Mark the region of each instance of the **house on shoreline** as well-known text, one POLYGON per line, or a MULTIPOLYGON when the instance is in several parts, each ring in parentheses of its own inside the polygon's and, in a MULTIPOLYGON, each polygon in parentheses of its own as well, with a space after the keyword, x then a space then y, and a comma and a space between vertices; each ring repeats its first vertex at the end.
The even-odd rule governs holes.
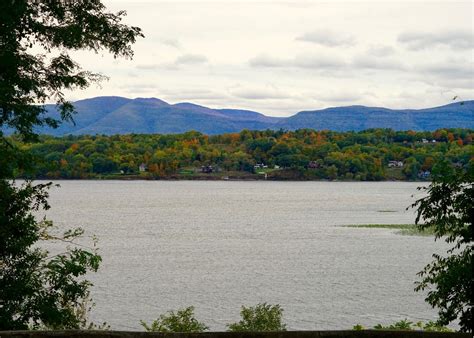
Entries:
POLYGON ((213 173, 214 171, 214 169, 212 165, 208 165, 204 166, 201 166, 201 172, 204 173, 213 173))
POLYGON ((402 161, 389 161, 388 166, 390 168, 403 168, 404 164, 402 161))
POLYGON ((146 172, 148 169, 147 165, 145 163, 141 163, 139 166, 139 172, 146 172))

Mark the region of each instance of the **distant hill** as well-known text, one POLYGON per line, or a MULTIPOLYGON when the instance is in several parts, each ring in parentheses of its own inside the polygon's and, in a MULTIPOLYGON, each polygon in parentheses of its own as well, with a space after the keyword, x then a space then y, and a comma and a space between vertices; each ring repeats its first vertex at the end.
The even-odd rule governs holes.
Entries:
MULTIPOLYGON (((190 130, 194 130, 209 134, 216 134, 241 131, 243 129, 259 130, 270 129, 285 129, 292 130, 304 128, 326 129, 338 131, 359 130, 371 128, 391 128, 395 130, 434 130, 440 128, 474 128, 474 101, 459 102, 439 107, 418 110, 412 109, 394 110, 385 108, 358 106, 338 107, 312 111, 303 111, 286 118, 269 117, 254 111, 230 109, 213 109, 189 103, 170 104, 157 98, 139 98, 133 99, 111 96, 103 96, 77 101, 73 104, 78 113, 74 118, 76 124, 64 123, 57 129, 43 128, 38 132, 57 136, 68 134, 104 134, 147 133, 182 133, 190 130)), ((59 115, 54 105, 47 105, 47 115, 58 118, 59 115)))
POLYGON ((377 107, 354 106, 330 108, 321 110, 300 112, 277 123, 275 127, 280 127, 292 130, 304 128, 324 129, 328 129, 336 131, 343 131, 352 130, 357 131, 372 128, 390 128, 396 130, 411 130, 424 131, 435 130, 441 128, 474 128, 474 101, 465 101, 438 107, 418 110, 412 109, 394 110, 385 108, 377 107))
MULTIPOLYGON (((84 100, 76 101, 74 105, 77 113, 74 118, 76 125, 68 123, 63 124, 57 129, 41 129, 41 133, 56 135, 73 134, 104 134, 147 133, 180 133, 192 130, 196 130, 208 134, 215 134, 233 132, 237 132, 245 128, 257 130, 270 128, 280 120, 280 118, 270 117, 253 111, 226 109, 217 110, 189 103, 170 104, 155 98, 143 98, 129 99, 118 97, 97 97, 84 100)), ((48 115, 57 118, 59 115, 54 105, 47 105, 48 115)))

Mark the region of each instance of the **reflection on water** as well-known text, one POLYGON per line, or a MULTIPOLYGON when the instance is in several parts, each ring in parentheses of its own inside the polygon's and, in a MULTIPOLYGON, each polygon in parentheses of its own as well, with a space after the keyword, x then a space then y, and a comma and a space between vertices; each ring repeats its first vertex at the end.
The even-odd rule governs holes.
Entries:
POLYGON ((98 322, 106 321, 115 329, 140 329, 139 319, 149 321, 167 310, 195 305, 197 317, 214 330, 224 330, 225 324, 238 320, 240 305, 253 305, 259 302, 280 303, 289 329, 345 329, 359 323, 366 325, 389 323, 406 318, 414 321, 434 319, 435 313, 423 300, 423 295, 413 291, 416 274, 430 260, 433 252, 441 252, 445 246, 429 237, 400 236, 387 229, 366 229, 338 227, 345 224, 386 223, 413 223, 415 212, 405 210, 411 203, 419 183, 379 182, 350 183, 340 182, 298 182, 86 181, 61 181, 61 188, 52 191, 50 217, 62 226, 81 226, 98 236, 103 263, 98 273, 90 277, 95 284, 93 295, 96 305, 92 318, 98 322))

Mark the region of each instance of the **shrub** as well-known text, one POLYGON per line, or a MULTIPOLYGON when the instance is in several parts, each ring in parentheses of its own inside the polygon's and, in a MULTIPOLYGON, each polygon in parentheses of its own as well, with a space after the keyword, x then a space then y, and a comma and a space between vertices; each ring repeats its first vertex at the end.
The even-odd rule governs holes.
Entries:
POLYGON ((173 311, 169 311, 165 314, 160 315, 158 319, 154 320, 150 325, 146 324, 144 321, 140 321, 140 324, 144 327, 146 331, 151 332, 202 332, 208 330, 208 327, 203 323, 198 321, 194 316, 194 308, 195 307, 191 306, 184 309, 177 310, 176 313, 173 311))
POLYGON ((260 303, 253 307, 248 307, 242 306, 240 314, 242 319, 237 323, 228 324, 228 331, 232 332, 255 331, 286 331, 286 325, 282 323, 282 316, 283 310, 280 305, 272 305, 264 303, 260 303))

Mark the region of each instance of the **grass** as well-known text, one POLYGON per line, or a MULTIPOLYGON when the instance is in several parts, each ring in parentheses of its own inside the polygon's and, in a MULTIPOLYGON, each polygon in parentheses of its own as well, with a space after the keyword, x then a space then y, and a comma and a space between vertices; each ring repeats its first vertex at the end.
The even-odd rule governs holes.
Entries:
POLYGON ((360 228, 377 228, 388 229, 399 230, 395 233, 402 235, 423 236, 433 236, 434 234, 433 229, 427 229, 420 231, 415 224, 361 224, 357 225, 345 225, 345 227, 360 228))
POLYGON ((387 179, 398 180, 406 180, 406 176, 404 175, 403 170, 402 168, 386 168, 385 171, 387 179))
POLYGON ((263 174, 268 173, 266 174, 276 171, 280 170, 282 169, 268 168, 260 168, 262 169, 257 169, 254 171, 258 174, 263 174))
POLYGON ((179 172, 180 175, 193 175, 195 173, 193 169, 181 169, 179 172))

